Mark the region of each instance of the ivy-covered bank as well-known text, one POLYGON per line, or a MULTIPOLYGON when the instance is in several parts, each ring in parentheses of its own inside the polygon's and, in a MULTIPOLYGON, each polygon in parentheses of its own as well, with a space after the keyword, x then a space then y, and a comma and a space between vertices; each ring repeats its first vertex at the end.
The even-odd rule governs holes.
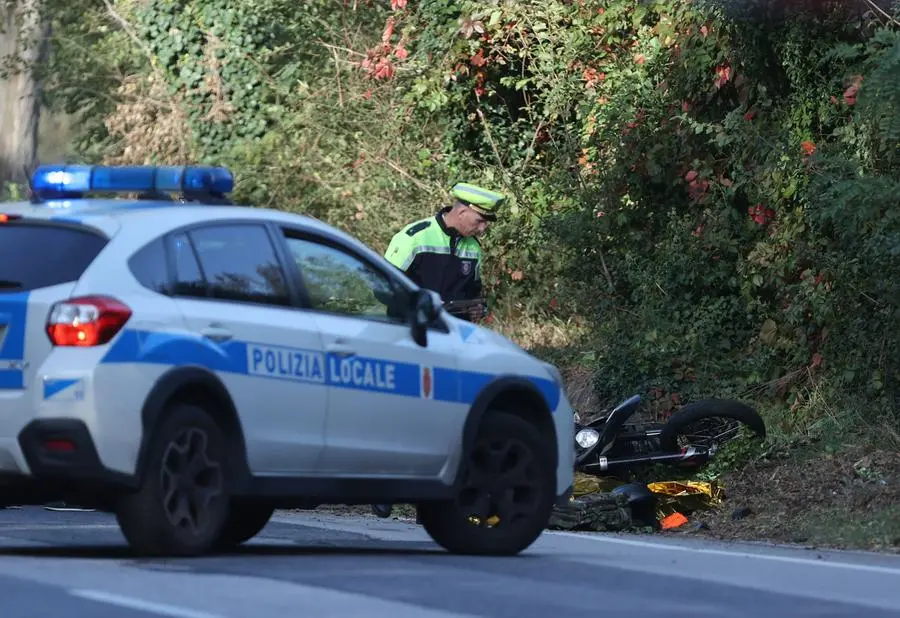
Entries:
POLYGON ((900 377, 900 156, 900 10, 885 1, 675 0, 309 0, 299 3, 286 0, 122 0, 85 9, 90 18, 58 24, 48 91, 52 105, 81 110, 75 151, 80 158, 111 162, 215 162, 235 169, 240 200, 308 213, 339 225, 382 250, 400 224, 438 208, 450 183, 463 178, 510 192, 511 207, 486 241, 487 273, 498 326, 539 352, 592 373, 596 395, 604 403, 638 391, 650 397, 655 413, 700 396, 737 396, 760 405, 774 433, 838 435, 849 427, 896 442, 900 377))

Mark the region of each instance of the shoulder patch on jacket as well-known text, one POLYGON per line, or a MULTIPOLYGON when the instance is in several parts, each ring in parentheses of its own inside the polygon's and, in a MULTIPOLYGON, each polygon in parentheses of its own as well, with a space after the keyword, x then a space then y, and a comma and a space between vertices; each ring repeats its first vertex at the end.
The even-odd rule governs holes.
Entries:
POLYGON ((426 220, 413 225, 408 229, 406 230, 406 234, 411 237, 423 230, 428 228, 432 224, 432 220, 426 220))

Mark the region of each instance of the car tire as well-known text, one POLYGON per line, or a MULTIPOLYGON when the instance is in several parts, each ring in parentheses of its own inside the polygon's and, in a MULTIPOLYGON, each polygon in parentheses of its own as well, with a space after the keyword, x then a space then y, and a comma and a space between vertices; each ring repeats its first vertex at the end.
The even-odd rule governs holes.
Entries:
POLYGON ((489 412, 484 419, 462 470, 462 482, 456 499, 450 501, 421 503, 418 507, 419 520, 430 537, 443 548, 454 554, 505 556, 518 554, 530 546, 546 528, 556 499, 556 471, 553 465, 552 449, 554 445, 530 423, 520 417, 504 412, 489 412), (518 471, 503 481, 501 471, 505 469, 518 471), (500 520, 491 526, 492 516, 497 516, 500 520))
POLYGON ((195 556, 207 553, 221 536, 229 514, 229 492, 232 476, 228 467, 228 445, 223 431, 207 411, 194 405, 175 404, 151 438, 141 486, 138 491, 121 496, 116 509, 116 517, 122 532, 131 547, 139 554, 158 556, 195 556))
POLYGON ((216 543, 216 547, 221 550, 227 550, 242 544, 251 539, 261 532, 269 522, 275 510, 274 506, 241 500, 232 502, 225 524, 219 538, 216 543))

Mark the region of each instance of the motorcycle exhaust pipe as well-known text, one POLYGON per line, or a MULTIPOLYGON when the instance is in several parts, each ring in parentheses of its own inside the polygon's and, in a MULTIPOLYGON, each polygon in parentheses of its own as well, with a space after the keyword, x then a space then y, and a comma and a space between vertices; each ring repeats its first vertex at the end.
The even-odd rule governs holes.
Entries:
POLYGON ((710 455, 709 451, 703 450, 699 450, 694 447, 690 447, 683 452, 670 454, 660 454, 618 458, 610 459, 606 457, 599 457, 597 461, 581 466, 585 470, 595 470, 599 468, 599 471, 604 472, 614 468, 634 466, 642 464, 663 463, 695 462, 702 463, 710 459, 710 455))

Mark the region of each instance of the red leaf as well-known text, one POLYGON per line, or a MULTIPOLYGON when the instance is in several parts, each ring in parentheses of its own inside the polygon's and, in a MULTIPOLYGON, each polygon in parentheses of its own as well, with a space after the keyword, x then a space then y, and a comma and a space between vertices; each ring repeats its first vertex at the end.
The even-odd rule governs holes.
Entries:
POLYGON ((726 63, 715 68, 716 78, 714 81, 716 88, 719 89, 731 80, 732 76, 732 68, 726 63))
POLYGON ((394 72, 393 65, 388 58, 382 58, 377 64, 375 68, 375 77, 379 79, 390 79, 393 75, 394 72))
POLYGON ((393 34, 395 23, 394 16, 388 18, 385 28, 382 35, 382 42, 386 44, 389 42, 393 34))
POLYGON ((843 99, 847 105, 855 105, 857 93, 861 85, 863 78, 862 76, 856 76, 851 86, 847 88, 843 94, 843 99))

